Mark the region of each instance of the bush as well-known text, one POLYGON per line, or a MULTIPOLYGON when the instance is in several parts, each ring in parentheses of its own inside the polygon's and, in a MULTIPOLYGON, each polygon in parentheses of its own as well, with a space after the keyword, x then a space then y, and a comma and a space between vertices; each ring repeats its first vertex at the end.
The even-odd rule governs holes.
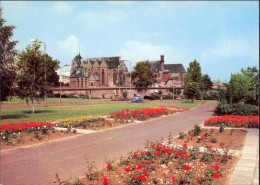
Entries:
POLYGON ((122 96, 123 96, 124 99, 127 99, 128 94, 127 91, 124 91, 122 96))
POLYGON ((232 104, 222 103, 220 102, 216 108, 215 107, 214 114, 218 116, 225 115, 237 115, 246 116, 250 115, 254 116, 258 115, 258 108, 255 106, 248 104, 232 104))

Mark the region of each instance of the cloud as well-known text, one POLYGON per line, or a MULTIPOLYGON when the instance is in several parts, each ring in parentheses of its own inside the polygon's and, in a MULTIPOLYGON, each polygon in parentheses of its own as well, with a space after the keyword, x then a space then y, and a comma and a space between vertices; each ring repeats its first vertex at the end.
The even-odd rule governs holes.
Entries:
POLYGON ((177 63, 182 63, 184 64, 187 59, 186 60, 183 54, 182 56, 182 52, 177 49, 167 45, 153 45, 149 43, 147 43, 136 41, 125 41, 123 47, 117 55, 121 56, 123 60, 124 59, 129 60, 134 62, 134 65, 132 62, 132 66, 134 66, 135 62, 148 60, 151 61, 160 60, 160 55, 164 55, 165 57, 165 62, 166 64, 177 63))
POLYGON ((256 61, 259 54, 259 45, 254 41, 250 39, 236 38, 228 37, 230 38, 223 38, 215 43, 215 46, 208 50, 206 50, 202 51, 201 55, 203 59, 207 61, 207 60, 216 61, 225 59, 244 58, 250 58, 256 61))
POLYGON ((60 13, 67 13, 72 11, 72 9, 71 5, 68 4, 68 3, 61 1, 57 2, 56 1, 53 5, 53 10, 60 13))
POLYGON ((71 35, 68 37, 63 41, 58 41, 57 44, 58 48, 61 52, 65 53, 70 56, 72 57, 76 55, 79 51, 81 49, 82 51, 82 45, 80 43, 80 39, 73 35, 71 35))
POLYGON ((118 23, 126 19, 126 13, 123 11, 117 10, 111 9, 113 10, 105 11, 97 11, 95 12, 91 11, 87 11, 85 12, 80 16, 84 23, 89 29, 93 28, 94 29, 98 29, 105 28, 110 25, 112 25, 116 23, 118 23))

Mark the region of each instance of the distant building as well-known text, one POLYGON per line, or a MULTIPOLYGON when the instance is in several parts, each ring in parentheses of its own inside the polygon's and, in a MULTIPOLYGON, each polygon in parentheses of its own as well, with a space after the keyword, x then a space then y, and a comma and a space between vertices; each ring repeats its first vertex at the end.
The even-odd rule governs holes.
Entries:
POLYGON ((69 84, 70 82, 70 72, 64 72, 60 71, 60 69, 56 71, 59 77, 59 82, 62 82, 64 84, 69 84))
POLYGON ((119 56, 113 57, 88 58, 83 59, 79 54, 73 59, 71 64, 70 79, 70 86, 73 87, 114 87, 118 85, 124 85, 126 82, 126 78, 128 70, 126 66, 119 56))
POLYGON ((179 88, 184 86, 184 78, 187 72, 186 71, 182 64, 165 64, 164 57, 164 55, 160 55, 160 60, 156 61, 151 61, 151 69, 154 74, 156 74, 158 83, 156 85, 159 87, 172 87, 174 83, 174 87, 179 88))

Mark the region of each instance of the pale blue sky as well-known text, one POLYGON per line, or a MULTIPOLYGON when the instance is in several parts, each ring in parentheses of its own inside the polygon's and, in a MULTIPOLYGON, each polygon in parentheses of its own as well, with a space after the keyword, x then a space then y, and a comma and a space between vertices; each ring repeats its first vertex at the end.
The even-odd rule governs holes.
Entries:
MULTIPOLYGON (((54 59, 58 59, 62 65, 67 64, 71 64, 72 59, 78 54, 79 50, 83 58, 98 57, 120 56, 124 59, 132 61, 132 67, 137 61, 146 60, 159 60, 161 54, 165 55, 165 63, 182 63, 187 70, 189 62, 195 59, 200 62, 203 74, 209 74, 212 80, 228 81, 231 73, 239 72, 241 68, 255 65, 259 67, 259 1, 229 1, 225 2, 193 1, 159 1, 133 1, 122 2, 114 1, 78 1, 74 2, 68 1, 63 2, 59 1, 34 2, 19 1, 15 2, 7 1, 1 1, 1 5, 4 9, 4 17, 7 21, 8 25, 12 24, 16 26, 13 39, 20 41, 17 49, 21 51, 29 44, 31 44, 30 38, 37 38, 47 44, 47 53, 51 55, 54 59)), ((71 67, 66 67, 62 71, 69 71, 71 67)))

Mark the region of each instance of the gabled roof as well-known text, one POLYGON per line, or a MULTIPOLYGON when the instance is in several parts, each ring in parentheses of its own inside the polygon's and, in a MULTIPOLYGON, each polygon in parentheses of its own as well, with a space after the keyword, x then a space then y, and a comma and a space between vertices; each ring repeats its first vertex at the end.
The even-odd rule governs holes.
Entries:
POLYGON ((171 78, 171 74, 163 74, 160 80, 160 82, 164 82, 170 79, 171 78))
POLYGON ((123 61, 121 61, 119 56, 115 56, 117 57, 107 57, 91 58, 86 58, 82 61, 87 65, 88 61, 89 62, 93 65, 97 59, 98 62, 100 66, 101 64, 103 59, 107 64, 109 69, 110 68, 118 68, 119 66, 122 67, 126 67, 123 61))
POLYGON ((157 73, 161 70, 161 66, 160 61, 153 61, 149 62, 151 63, 151 69, 153 73, 157 73))
POLYGON ((165 72, 174 73, 186 73, 186 71, 182 64, 165 64, 164 66, 165 72))

